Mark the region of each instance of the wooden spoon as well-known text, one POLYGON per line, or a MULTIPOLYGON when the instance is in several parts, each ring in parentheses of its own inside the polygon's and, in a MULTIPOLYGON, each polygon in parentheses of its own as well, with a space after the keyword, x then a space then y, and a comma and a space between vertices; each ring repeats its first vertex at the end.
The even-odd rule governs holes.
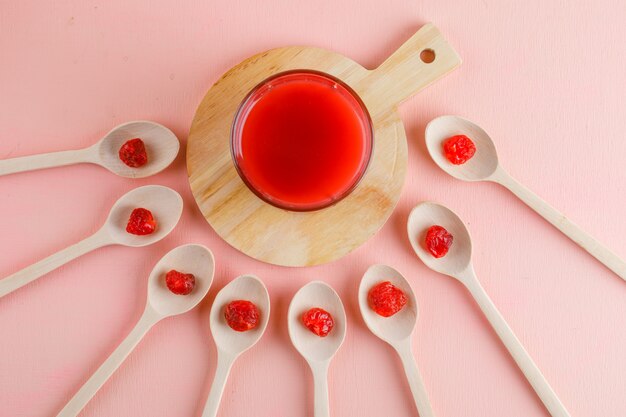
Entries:
POLYGON ((0 281, 0 297, 4 296, 78 257, 101 247, 115 244, 133 247, 139 247, 149 245, 162 239, 170 233, 176 225, 182 213, 183 202, 181 197, 176 191, 164 186, 151 185, 137 188, 125 194, 114 204, 104 225, 93 235, 5 278, 0 281), (132 210, 141 207, 146 208, 152 212, 157 222, 157 228, 153 234, 141 236, 129 234, 125 229, 132 210))
POLYGON ((432 202, 424 202, 415 207, 410 214, 407 227, 409 239, 416 254, 429 268, 437 272, 456 278, 467 288, 476 301, 497 334, 547 409, 553 417, 570 417, 568 412, 539 369, 480 284, 475 274, 471 260, 472 245, 469 233, 461 219, 448 208, 432 202), (453 235, 453 243, 448 253, 441 258, 436 258, 431 255, 424 246, 425 235, 428 228, 433 225, 440 225, 453 235))
POLYGON ((148 293, 145 311, 133 330, 108 358, 89 379, 60 412, 57 417, 65 417, 76 416, 84 407, 133 350, 150 328, 164 318, 185 313, 197 305, 206 295, 212 283, 215 266, 214 258, 210 250, 199 244, 188 244, 176 248, 167 253, 155 266, 148 279, 148 293), (195 287, 189 295, 175 295, 167 287, 165 283, 165 274, 172 269, 195 275, 195 287))
POLYGON ((159 124, 148 121, 132 121, 117 126, 108 133, 98 142, 88 148, 27 156, 10 159, 0 160, 0 176, 21 172, 68 165, 82 163, 90 163, 102 166, 117 175, 129 178, 141 178, 153 175, 163 170, 171 164, 177 155, 180 145, 176 136, 167 128, 159 124), (148 156, 148 163, 141 167, 133 168, 126 165, 120 160, 118 153, 121 146, 128 140, 139 137, 145 143, 148 156))
POLYGON ((415 360, 412 354, 412 335, 417 321, 418 307, 416 298, 407 280, 397 270, 385 265, 373 265, 366 272, 361 281, 358 294, 360 311, 367 326, 375 335, 393 347, 400 356, 418 412, 420 417, 433 417, 434 415, 424 384, 415 360), (368 294, 371 288, 380 283, 386 281, 390 282, 405 293, 409 300, 406 306, 392 317, 384 317, 375 313, 368 304, 368 294))
POLYGON ((425 135, 427 148, 432 158, 438 166, 453 177, 466 181, 489 181, 497 183, 505 187, 564 234, 589 253, 620 277, 626 281, 626 262, 596 240, 542 199, 519 183, 506 172, 499 163, 495 145, 487 133, 474 123, 456 116, 443 116, 433 120, 427 125, 425 135), (461 165, 453 165, 445 157, 442 150, 442 144, 447 138, 460 134, 466 135, 475 142, 477 150, 473 158, 461 165))
POLYGON ((208 399, 201 417, 212 417, 216 416, 230 370, 234 362, 241 354, 255 345, 264 333, 270 316, 270 302, 268 290, 260 279, 252 275, 244 275, 235 279, 221 290, 216 297, 212 306, 210 316, 210 328, 217 347, 217 366, 208 399), (235 300, 245 300, 250 301, 256 305, 260 313, 260 321, 256 328, 243 332, 238 332, 229 327, 224 316, 224 309, 228 303, 235 300))
POLYGON ((314 281, 301 288, 295 295, 290 304, 288 311, 288 329, 291 340, 295 347, 308 363, 312 371, 314 382, 314 417, 330 417, 328 393, 328 368, 331 360, 340 347, 344 340, 346 331, 346 314, 342 303, 337 293, 328 285, 320 281, 314 281), (330 313, 334 320, 334 327, 326 337, 319 337, 307 329, 302 322, 303 314, 313 307, 319 307, 330 313))

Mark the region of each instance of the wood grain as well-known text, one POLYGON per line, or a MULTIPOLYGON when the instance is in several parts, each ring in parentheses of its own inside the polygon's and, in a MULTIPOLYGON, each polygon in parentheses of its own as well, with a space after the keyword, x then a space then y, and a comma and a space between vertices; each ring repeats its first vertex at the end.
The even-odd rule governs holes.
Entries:
POLYGON ((196 112, 188 140, 187 164, 189 179, 194 196, 204 216, 218 234, 232 246, 252 257, 270 263, 288 266, 307 266, 325 263, 342 257, 366 241, 381 228, 392 212, 400 196, 407 165, 407 146, 404 128, 396 106, 460 64, 460 58, 435 27, 430 24, 423 27, 375 70, 368 70, 351 60, 331 51, 308 47, 286 47, 263 52, 244 61, 223 75, 209 91, 196 112), (351 194, 333 206, 314 212, 291 212, 267 204, 250 191, 239 176, 232 160, 230 150, 231 125, 239 105, 249 91, 271 75, 293 69, 310 69, 330 74, 349 85, 361 98, 369 111, 374 130, 374 147, 367 171, 359 184, 351 194), (433 63, 424 63, 419 54, 426 49, 434 51, 436 57, 433 63))

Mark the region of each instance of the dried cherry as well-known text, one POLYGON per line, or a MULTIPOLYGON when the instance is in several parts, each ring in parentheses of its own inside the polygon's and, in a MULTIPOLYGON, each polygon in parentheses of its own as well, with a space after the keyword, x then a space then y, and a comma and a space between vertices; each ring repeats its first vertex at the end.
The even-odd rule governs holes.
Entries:
POLYGON ((449 138, 443 143, 444 153, 446 157, 452 164, 457 165, 463 164, 473 157, 476 151, 476 147, 473 141, 465 135, 457 135, 449 138))
POLYGON ((195 276, 192 274, 188 274, 184 273, 174 270, 170 270, 166 275, 166 284, 169 290, 173 293, 179 295, 187 295, 191 293, 195 287, 195 276))
POLYGON ((147 235, 153 233, 156 229, 157 223, 155 219, 150 211, 144 208, 137 208, 132 211, 130 216, 125 230, 129 233, 137 235, 147 235))
POLYGON ((334 326, 334 321, 330 313, 320 308, 315 307, 309 310, 304 314, 302 319, 305 326, 312 332, 318 336, 322 337, 326 337, 332 330, 334 326))
POLYGON ((140 167, 144 165, 148 162, 148 158, 147 153, 144 142, 139 138, 135 138, 130 140, 129 140, 122 145, 119 150, 119 157, 127 166, 131 167, 136 168, 140 167))
POLYGON ((399 312, 407 303, 408 299, 405 293, 400 289, 395 286, 389 281, 385 281, 378 284, 370 289, 368 293, 368 304, 376 313, 384 317, 389 317, 399 312))
POLYGON ((446 255, 453 242, 453 235, 448 232, 444 227, 437 225, 432 225, 428 230, 426 234, 425 243, 428 250, 435 258, 440 258, 446 255))
POLYGON ((231 302, 225 307, 224 316, 229 326, 234 330, 240 332, 248 331, 258 326, 260 319, 260 312, 254 303, 246 300, 236 300, 231 302))

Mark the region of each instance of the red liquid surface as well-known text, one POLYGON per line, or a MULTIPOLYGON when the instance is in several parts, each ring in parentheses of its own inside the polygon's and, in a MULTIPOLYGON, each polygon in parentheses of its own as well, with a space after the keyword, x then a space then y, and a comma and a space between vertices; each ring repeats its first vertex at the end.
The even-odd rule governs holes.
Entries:
POLYGON ((293 210, 314 210, 330 205, 345 196, 357 183, 366 169, 371 151, 372 134, 369 116, 363 105, 348 88, 330 77, 310 72, 285 73, 269 80, 253 91, 240 110, 233 130, 233 150, 240 174, 248 184, 260 197, 277 206, 293 210))

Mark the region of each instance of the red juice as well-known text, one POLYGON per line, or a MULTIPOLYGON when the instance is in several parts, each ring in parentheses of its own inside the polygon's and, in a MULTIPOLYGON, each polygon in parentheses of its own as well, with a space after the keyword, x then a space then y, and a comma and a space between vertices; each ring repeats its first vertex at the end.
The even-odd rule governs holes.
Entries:
POLYGON ((354 188, 364 173, 368 163, 372 147, 372 129, 368 112, 356 94, 342 82, 325 74, 307 71, 297 71, 280 74, 265 81, 253 90, 243 102, 236 117, 232 134, 232 149, 238 171, 251 190, 264 200, 279 207, 295 211, 315 210, 331 205, 345 196, 354 188))

